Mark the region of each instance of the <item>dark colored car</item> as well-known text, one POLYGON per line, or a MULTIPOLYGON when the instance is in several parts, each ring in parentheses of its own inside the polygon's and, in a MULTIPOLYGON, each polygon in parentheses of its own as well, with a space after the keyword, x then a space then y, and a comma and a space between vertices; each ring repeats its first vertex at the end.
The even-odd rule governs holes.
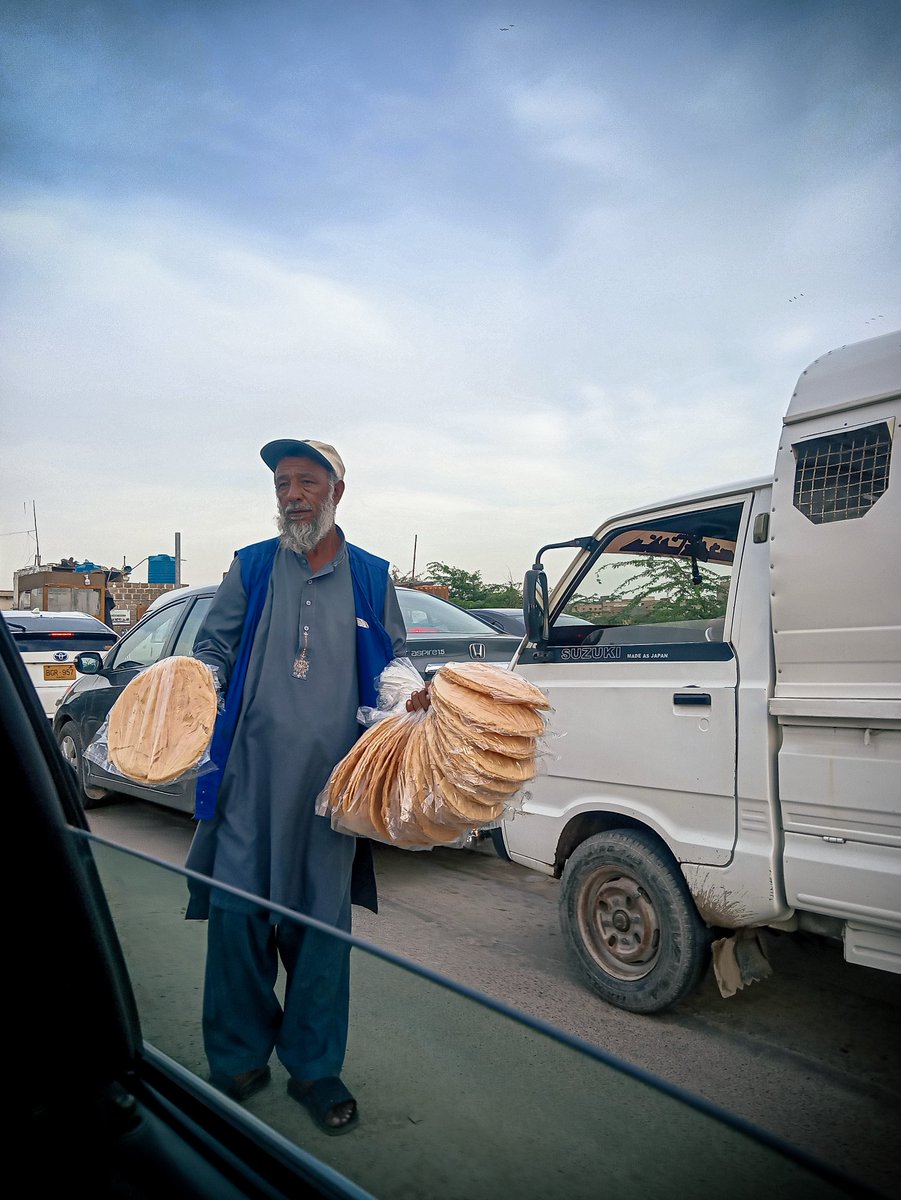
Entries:
POLYGON ((361 1129, 340 1140, 322 1135, 289 1096, 285 1069, 273 1061, 271 1085, 241 1106, 208 1083, 201 1024, 205 925, 184 919, 188 872, 181 866, 96 836, 81 806, 72 773, 62 759, 5 623, 0 622, 0 751, 13 804, 12 850, 27 862, 27 921, 9 905, 6 923, 17 986, 7 987, 5 1027, 29 1061, 10 1093, 13 1136, 4 1155, 8 1174, 37 1196, 83 1195, 95 1200, 292 1200, 422 1196, 429 1200, 617 1196, 720 1200, 724 1189, 741 1200, 765 1193, 830 1200, 875 1194, 790 1146, 691 1094, 466 987, 371 944, 283 909, 272 915, 351 943, 352 1021, 346 1078, 361 1102, 361 1129), (627 1122, 651 1153, 600 1153, 611 1137, 611 1113, 627 1122))
MULTIPOLYGON (((54 715, 53 730, 64 756, 76 771, 86 808, 91 808, 115 794, 131 795, 189 813, 193 812, 194 785, 191 779, 150 787, 108 772, 84 755, 118 697, 137 672, 170 655, 190 655, 198 632, 215 593, 217 584, 185 588, 163 594, 153 602, 142 619, 104 655, 75 655, 73 672, 77 669, 80 677, 68 690, 54 715)), ((398 597, 408 633, 408 656, 426 680, 446 661, 473 660, 508 664, 519 644, 519 638, 500 633, 480 619, 444 599, 412 589, 398 588, 398 597)))
POLYGON ((116 633, 100 620, 86 613, 27 610, 3 611, 3 616, 26 666, 47 717, 52 719, 69 686, 76 678, 75 656, 82 651, 91 650, 105 653, 116 641, 116 633))
POLYGON ((440 597, 418 590, 399 587, 397 593, 407 631, 407 652, 411 660, 426 679, 448 661, 486 661, 508 666, 522 639, 501 631, 474 613, 440 597))

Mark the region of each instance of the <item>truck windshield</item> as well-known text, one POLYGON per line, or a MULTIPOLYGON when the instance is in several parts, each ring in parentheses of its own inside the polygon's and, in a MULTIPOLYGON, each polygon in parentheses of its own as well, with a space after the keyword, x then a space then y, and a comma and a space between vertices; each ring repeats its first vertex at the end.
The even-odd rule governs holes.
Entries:
POLYGON ((721 640, 741 515, 742 505, 733 504, 702 511, 672 514, 615 529, 607 535, 567 603, 567 609, 602 627, 629 628, 631 638, 661 642, 721 640))

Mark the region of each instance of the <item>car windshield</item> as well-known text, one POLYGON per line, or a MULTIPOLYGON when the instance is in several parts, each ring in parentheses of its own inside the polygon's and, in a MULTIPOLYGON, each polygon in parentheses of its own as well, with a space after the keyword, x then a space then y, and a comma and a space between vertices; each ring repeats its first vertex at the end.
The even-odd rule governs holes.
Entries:
MULTIPOLYGON (((524 633, 525 629, 525 624, 522 610, 511 608, 481 610, 481 614, 489 621, 495 621, 503 625, 506 629, 524 633)), ((553 625, 589 625, 592 623, 582 618, 566 613, 561 613, 553 621, 553 625)))
POLYGON ((474 635, 483 638, 496 632, 486 622, 449 602, 428 593, 398 588, 398 597, 408 634, 427 633, 456 633, 474 635))
MULTIPOLYGON (((374 1115, 369 1135, 334 1143, 297 1119, 296 1107, 286 1098, 284 1069, 274 1064, 279 1084, 247 1102, 249 1113, 371 1196, 494 1199, 503 1180, 503 1194, 520 1197, 625 1195, 664 1200, 677 1196, 721 1198, 726 1179, 730 1196, 752 1200, 762 1189, 785 1195, 816 1195, 824 1200, 847 1193, 827 1180, 815 1178, 791 1148, 759 1138, 716 1108, 499 1003, 359 939, 266 904, 278 919, 315 927, 328 936, 350 942, 355 1086, 374 1115), (599 1153, 616 1121, 640 1133, 654 1153, 599 1153)), ((141 1019, 146 1056, 171 1072, 174 1065, 203 1080, 206 1074, 201 1031, 205 923, 184 920, 188 873, 104 841, 83 830, 69 830, 80 851, 94 858, 125 955, 141 1019)))

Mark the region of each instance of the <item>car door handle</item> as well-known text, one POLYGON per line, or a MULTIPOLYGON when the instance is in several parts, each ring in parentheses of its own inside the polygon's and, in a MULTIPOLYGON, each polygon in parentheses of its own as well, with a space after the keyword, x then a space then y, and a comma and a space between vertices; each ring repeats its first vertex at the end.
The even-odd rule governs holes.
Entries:
POLYGON ((685 706, 711 706, 711 697, 709 693, 697 692, 686 692, 684 693, 674 693, 673 700, 674 705, 685 706))

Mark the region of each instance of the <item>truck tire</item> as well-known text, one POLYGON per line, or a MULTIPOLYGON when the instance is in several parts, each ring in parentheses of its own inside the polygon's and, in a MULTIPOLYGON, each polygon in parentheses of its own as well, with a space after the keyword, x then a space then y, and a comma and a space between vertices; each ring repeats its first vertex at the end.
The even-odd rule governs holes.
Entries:
POLYGON ((617 829, 589 837, 572 853, 563 872, 560 901, 560 922, 569 947, 589 985, 607 1002, 632 1012, 647 1014, 661 1012, 678 1002, 697 985, 710 960, 710 933, 698 913, 677 863, 652 835, 643 830, 617 829))
POLYGON ((63 756, 75 772, 79 791, 84 809, 86 810, 110 803, 115 799, 115 795, 104 789, 86 785, 86 777, 83 739, 75 722, 69 721, 58 732, 57 739, 63 756))

